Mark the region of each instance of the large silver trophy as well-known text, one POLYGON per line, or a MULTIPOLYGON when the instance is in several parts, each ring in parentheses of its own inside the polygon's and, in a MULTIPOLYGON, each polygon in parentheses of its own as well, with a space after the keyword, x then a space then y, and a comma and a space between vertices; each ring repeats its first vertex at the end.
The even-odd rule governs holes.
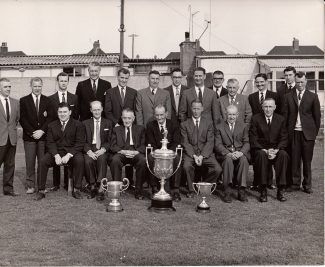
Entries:
POLYGON ((210 206, 206 203, 205 199, 206 201, 207 196, 211 195, 215 190, 216 188, 216 183, 198 182, 200 183, 193 183, 193 188, 197 195, 201 195, 202 197, 202 201, 201 203, 197 205, 196 211, 199 212, 205 213, 210 212, 210 206), (197 189, 195 187, 196 185, 197 189), (214 185, 214 189, 213 187, 214 185))
POLYGON ((129 186, 129 181, 127 178, 123 178, 123 181, 108 181, 108 179, 104 177, 101 181, 101 187, 104 193, 107 193, 108 196, 111 200, 107 207, 106 206, 106 211, 111 211, 116 212, 123 211, 123 207, 119 201, 119 199, 121 192, 125 191, 129 186))
POLYGON ((146 147, 146 160, 147 166, 151 174, 158 178, 160 181, 160 191, 153 195, 151 205, 149 208, 150 210, 152 208, 157 211, 176 210, 172 204, 172 198, 170 194, 165 191, 164 186, 167 179, 174 175, 180 166, 182 158, 182 149, 180 145, 176 148, 176 153, 172 150, 167 149, 167 144, 169 143, 167 137, 168 132, 166 128, 164 131, 164 137, 161 142, 163 147, 154 151, 150 144, 146 147), (154 159, 154 163, 153 172, 151 169, 148 162, 148 149, 151 153, 151 155, 154 159), (173 163, 179 151, 180 155, 179 161, 175 170, 173 170, 173 163))

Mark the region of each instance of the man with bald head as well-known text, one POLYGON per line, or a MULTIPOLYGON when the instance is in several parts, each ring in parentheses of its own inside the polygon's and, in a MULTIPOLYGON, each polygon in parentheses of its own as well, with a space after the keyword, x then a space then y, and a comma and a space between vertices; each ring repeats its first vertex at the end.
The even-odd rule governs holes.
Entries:
POLYGON ((247 180, 250 156, 249 150, 250 150, 248 130, 248 126, 244 123, 237 120, 239 115, 237 106, 233 105, 229 105, 226 109, 226 121, 223 121, 217 125, 215 137, 215 150, 217 159, 222 162, 223 174, 223 181, 225 193, 224 197, 224 201, 228 203, 232 202, 229 185, 233 183, 235 177, 235 181, 238 186, 238 200, 245 202, 247 201, 246 190, 246 184, 247 180))

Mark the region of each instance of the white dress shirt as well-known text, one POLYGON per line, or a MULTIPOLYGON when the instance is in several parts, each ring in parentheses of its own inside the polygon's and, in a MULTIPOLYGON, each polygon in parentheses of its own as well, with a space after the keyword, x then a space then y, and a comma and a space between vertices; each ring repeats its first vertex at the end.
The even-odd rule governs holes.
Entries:
MULTIPOLYGON (((199 98, 199 87, 195 86, 195 90, 197 95, 197 98, 199 98)), ((204 91, 204 86, 203 86, 201 87, 200 88, 202 93, 202 97, 203 97, 204 91)))
POLYGON ((59 101, 60 103, 64 101, 62 101, 63 95, 62 95, 64 92, 65 101, 67 104, 67 91, 63 92, 59 91, 58 92, 59 101))
POLYGON ((194 125, 196 126, 196 122, 198 119, 198 127, 200 125, 200 121, 201 117, 197 118, 192 117, 194 125))
MULTIPOLYGON (((130 135, 130 144, 131 146, 134 145, 132 135, 132 126, 129 127, 130 135)), ((127 138, 127 127, 125 127, 125 141, 127 138)))

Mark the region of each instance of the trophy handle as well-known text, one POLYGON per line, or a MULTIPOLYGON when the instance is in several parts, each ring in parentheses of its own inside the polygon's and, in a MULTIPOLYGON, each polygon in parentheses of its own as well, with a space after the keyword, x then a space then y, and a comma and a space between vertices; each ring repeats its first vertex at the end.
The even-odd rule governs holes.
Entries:
POLYGON ((194 183, 193 181, 192 186, 197 195, 199 194, 199 189, 197 185, 199 183, 194 183), (197 191, 195 188, 195 184, 197 187, 197 191))
POLYGON ((108 179, 107 178, 103 178, 101 181, 101 188, 105 193, 108 189, 107 187, 108 181, 108 179))
POLYGON ((212 189, 214 185, 214 188, 211 192, 211 194, 216 190, 217 186, 217 184, 215 183, 213 183, 212 189))
POLYGON ((146 164, 149 171, 152 175, 158 178, 151 170, 148 162, 148 151, 149 149, 151 154, 153 152, 153 148, 149 143, 148 146, 147 146, 145 151, 146 153, 146 164))
POLYGON ((173 176, 179 168, 182 161, 182 153, 183 149, 179 144, 176 149, 176 154, 177 156, 179 150, 180 152, 180 158, 177 166, 175 170, 172 174, 171 176, 173 176))
POLYGON ((122 188, 121 192, 125 191, 129 186, 129 180, 127 178, 123 178, 122 182, 123 182, 122 188), (123 183, 126 182, 125 184, 123 183))

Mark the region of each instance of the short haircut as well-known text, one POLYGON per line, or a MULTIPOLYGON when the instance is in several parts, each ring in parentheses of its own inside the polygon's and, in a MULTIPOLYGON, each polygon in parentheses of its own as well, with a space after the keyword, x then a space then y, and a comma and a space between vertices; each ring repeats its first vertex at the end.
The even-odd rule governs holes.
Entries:
POLYGON ((237 113, 239 112, 238 109, 239 108, 235 105, 232 104, 226 107, 226 111, 228 114, 228 110, 232 109, 236 109, 237 113))
POLYGON ((295 77, 299 78, 303 78, 304 76, 307 80, 306 73, 300 71, 300 72, 295 73, 295 77))
POLYGON ((122 68, 118 70, 118 77, 121 73, 125 74, 129 74, 130 76, 130 71, 126 68, 122 68))
POLYGON ((194 74, 196 70, 197 71, 202 71, 204 75, 206 74, 206 70, 202 67, 196 67, 193 72, 194 74))
POLYGON ((283 72, 286 73, 284 72, 293 71, 295 75, 296 73, 296 69, 292 66, 287 66, 284 70, 283 72))
POLYGON ((95 61, 91 62, 88 66, 89 69, 91 66, 98 67, 100 68, 101 66, 99 62, 95 61))
POLYGON ((92 105, 98 103, 100 104, 103 109, 103 107, 102 102, 97 100, 93 100, 95 101, 91 101, 90 104, 90 108, 92 108, 92 105))
POLYGON ((132 112, 134 116, 134 110, 132 110, 132 109, 127 107, 128 108, 124 108, 122 111, 122 115, 123 113, 124 112, 132 112))
POLYGON ((213 72, 213 76, 216 75, 220 75, 224 76, 224 73, 221 71, 219 70, 217 70, 213 72))
POLYGON ((267 75, 264 73, 259 73, 255 76, 255 80, 260 77, 263 78, 266 82, 268 80, 267 75))
POLYGON ((181 73, 183 77, 183 73, 181 69, 179 68, 176 68, 172 69, 172 70, 170 74, 173 75, 174 72, 181 72, 181 73))
POLYGON ((34 85, 33 84, 33 82, 41 82, 42 85, 43 83, 43 82, 41 78, 39 77, 34 77, 32 78, 31 78, 30 82, 30 86, 34 85))
POLYGON ((67 107, 70 111, 71 109, 70 105, 66 102, 61 102, 60 104, 59 102, 58 109, 61 108, 67 107))
POLYGON ((191 107, 192 107, 194 103, 200 103, 202 106, 203 108, 203 104, 202 101, 198 98, 194 99, 191 103, 191 107))
POLYGON ((68 77, 68 82, 69 80, 69 75, 68 74, 64 72, 61 72, 57 75, 56 80, 59 81, 59 77, 68 77))
POLYGON ((273 101, 274 105, 275 104, 275 100, 272 98, 267 98, 263 101, 262 105, 267 101, 273 101))
POLYGON ((11 81, 7 78, 3 77, 4 78, 0 78, 0 83, 3 82, 9 82, 11 81))
POLYGON ((238 83, 239 85, 239 81, 235 78, 231 78, 227 80, 227 84, 232 83, 238 83))
POLYGON ((158 104, 154 107, 154 111, 158 108, 164 108, 165 113, 167 110, 166 106, 164 104, 160 103, 158 104))
POLYGON ((160 73, 156 70, 151 70, 148 75, 149 77, 151 74, 155 74, 160 76, 160 73))

